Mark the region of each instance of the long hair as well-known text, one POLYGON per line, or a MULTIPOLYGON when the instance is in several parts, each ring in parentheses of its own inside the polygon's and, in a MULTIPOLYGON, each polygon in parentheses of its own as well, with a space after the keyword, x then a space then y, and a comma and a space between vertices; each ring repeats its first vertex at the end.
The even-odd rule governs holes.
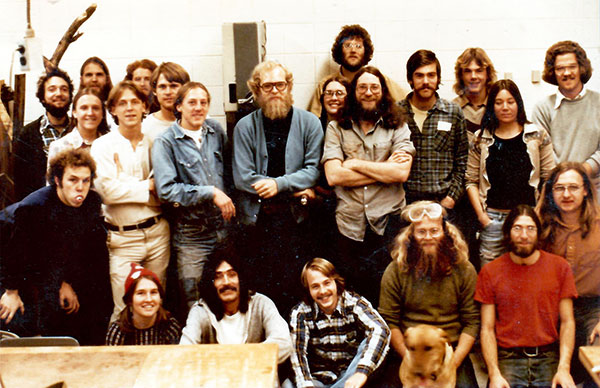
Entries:
POLYGON ((343 277, 337 273, 335 267, 332 263, 325 259, 316 257, 310 260, 303 267, 301 274, 301 283, 305 291, 303 297, 304 302, 309 305, 312 305, 313 300, 311 295, 307 278, 307 274, 308 270, 318 271, 326 277, 332 278, 336 284, 337 293, 340 297, 345 289, 345 281, 343 277))
MULTIPOLYGON (((149 275, 142 275, 135 279, 134 280, 132 285, 124 295, 123 300, 127 307, 121 311, 118 320, 118 324, 123 332, 134 332, 136 329, 133 323, 133 314, 132 310, 133 296, 137 287, 137 284, 143 279, 147 279, 156 284, 160 295, 161 301, 164 301, 165 294, 164 289, 160 283, 156 283, 155 279, 149 275)), ((161 304, 157 312, 157 316, 153 327, 158 327, 164 324, 168 324, 171 315, 161 304)))
POLYGON ((128 80, 133 81, 133 74, 136 69, 141 68, 148 70, 152 73, 157 67, 156 63, 149 59, 140 59, 142 60, 137 60, 129 64, 126 69, 126 74, 123 80, 128 80))
POLYGON ((352 25, 345 25, 335 39, 331 49, 332 56, 335 62, 341 65, 344 61, 343 48, 343 43, 348 39, 353 37, 362 39, 364 48, 364 56, 361 65, 362 67, 369 63, 373 56, 374 48, 370 35, 367 30, 357 24, 352 25))
MULTIPOLYGON (((485 128, 493 135, 495 131, 499 126, 499 122, 495 113, 495 100, 500 91, 506 90, 510 93, 517 103, 518 110, 516 121, 522 126, 529 123, 526 114, 522 97, 516 83, 509 79, 503 79, 496 82, 490 87, 485 112, 482 121, 482 129, 485 128)), ((483 133, 483 129, 479 134, 480 139, 483 133)))
POLYGON ((104 72, 106 76, 106 83, 101 93, 104 98, 102 99, 104 100, 108 97, 109 93, 113 87, 113 85, 108 67, 104 61, 100 58, 95 56, 87 59, 82 65, 80 69, 80 76, 83 78, 84 71, 86 66, 91 63, 94 63, 101 67, 104 72))
POLYGON ((536 225, 537 231, 537 243, 536 250, 540 243, 541 223, 539 218, 534 210, 531 206, 524 204, 519 204, 510 211, 505 220, 502 226, 503 238, 502 242, 504 247, 508 250, 511 250, 512 244, 511 231, 514 224, 517 218, 521 216, 527 216, 531 218, 536 225))
POLYGON ((366 66, 359 70, 352 81, 348 92, 347 99, 339 123, 342 128, 347 129, 352 128, 352 121, 358 122, 361 117, 358 116, 360 109, 358 109, 360 104, 356 98, 356 87, 358 80, 365 72, 376 76, 380 80, 382 91, 382 97, 378 105, 378 110, 380 110, 383 121, 383 127, 387 129, 396 129, 403 125, 406 121, 406 112, 395 102, 390 93, 389 88, 383 75, 376 67, 370 66, 366 66))
MULTIPOLYGON (((323 129, 325 130, 327 126, 328 114, 325 108, 324 101, 325 95, 325 91, 328 85, 332 82, 337 82, 341 84, 345 89, 347 94, 346 99, 348 98, 348 94, 351 88, 348 80, 344 78, 339 75, 332 75, 328 77, 324 81, 321 91, 320 89, 321 94, 320 98, 321 108, 320 120, 322 124, 323 129)), ((347 100, 344 102, 347 103, 347 100)))
POLYGON ((576 42, 566 40, 568 41, 561 41, 554 44, 547 50, 544 62, 544 68, 542 76, 542 79, 547 82, 554 85, 558 85, 555 72, 555 60, 558 55, 574 53, 580 68, 580 79, 583 84, 587 83, 590 78, 591 78, 593 69, 584 49, 576 42))
POLYGON ((467 48, 457 59, 455 66, 455 84, 453 85, 453 89, 457 95, 464 95, 466 87, 463 78, 463 71, 472 61, 476 62, 478 66, 485 68, 487 76, 487 79, 485 87, 488 91, 491 86, 496 80, 496 71, 493 64, 487 54, 482 48, 477 47, 475 48, 467 48))
POLYGON ((73 99, 71 114, 72 115, 71 122, 71 126, 67 132, 71 131, 77 127, 77 120, 73 114, 77 106, 77 104, 80 98, 86 95, 92 95, 96 97, 100 100, 101 105, 102 119, 97 128, 98 136, 101 136, 109 132, 108 123, 107 125, 106 116, 105 102, 103 99, 101 93, 94 88, 85 87, 79 89, 73 99))
POLYGON ((579 218, 579 222, 581 229, 583 240, 587 237, 600 213, 599 207, 597 204, 595 188, 591 181, 582 164, 577 162, 562 162, 553 169, 543 186, 540 199, 536 207, 536 211, 541 220, 542 230, 540 236, 542 247, 546 250, 550 249, 555 242, 556 234, 561 218, 560 210, 554 200, 553 191, 553 187, 556 182, 563 173, 569 171, 576 171, 581 177, 584 184, 584 188, 587 192, 582 203, 579 218))

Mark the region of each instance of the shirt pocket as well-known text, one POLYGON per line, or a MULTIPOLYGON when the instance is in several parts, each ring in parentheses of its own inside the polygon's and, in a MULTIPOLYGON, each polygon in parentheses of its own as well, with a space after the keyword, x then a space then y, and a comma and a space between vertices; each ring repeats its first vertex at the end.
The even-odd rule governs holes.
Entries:
POLYGON ((224 173, 224 159, 221 151, 220 150, 216 150, 215 152, 214 150, 214 166, 215 172, 218 176, 222 177, 224 173))
POLYGON ((390 156, 391 143, 389 142, 380 142, 374 144, 373 149, 374 157, 374 161, 380 162, 382 161, 386 161, 390 156))
POLYGON ((453 148, 453 137, 451 131, 446 131, 436 130, 434 134, 434 148, 436 152, 441 153, 445 153, 451 151, 453 148))
POLYGON ((342 144, 342 148, 344 155, 345 159, 363 159, 364 152, 362 143, 357 142, 344 141, 342 144))

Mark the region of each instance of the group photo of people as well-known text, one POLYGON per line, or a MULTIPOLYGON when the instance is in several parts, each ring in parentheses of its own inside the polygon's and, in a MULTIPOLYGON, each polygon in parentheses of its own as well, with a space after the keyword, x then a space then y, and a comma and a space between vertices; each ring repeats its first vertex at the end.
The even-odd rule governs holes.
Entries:
POLYGON ((0 210, 0 329, 23 337, 71 336, 84 346, 277 343, 278 387, 399 387, 403 386, 512 387, 595 387, 594 381, 578 358, 578 347, 600 344, 600 93, 585 86, 593 75, 591 56, 576 40, 557 40, 537 61, 544 66, 540 78, 555 90, 527 111, 520 85, 499 73, 484 47, 467 47, 454 61, 453 99, 441 98, 442 66, 435 51, 420 48, 397 62, 406 70, 406 80, 395 80, 370 63, 375 49, 371 34, 361 24, 341 24, 330 50, 337 69, 317 83, 307 107, 294 104, 295 77, 284 59, 270 57, 257 63, 247 80, 252 109, 229 129, 209 113, 214 98, 202 79, 193 79, 191 70, 174 61, 139 58, 127 64, 123 80, 112 79, 108 62, 95 55, 81 61, 79 74, 69 74, 59 67, 46 70, 36 81, 36 97, 44 111, 40 117, 13 131, 14 203, 0 210), (415 361, 426 338, 443 338, 442 361, 453 377, 415 361))

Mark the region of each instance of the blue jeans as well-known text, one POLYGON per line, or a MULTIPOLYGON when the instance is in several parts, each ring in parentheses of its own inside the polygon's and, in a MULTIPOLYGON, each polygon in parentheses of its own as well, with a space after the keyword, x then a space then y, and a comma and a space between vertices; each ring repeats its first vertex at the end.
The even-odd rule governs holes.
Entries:
POLYGON ((502 227, 508 214, 506 213, 488 209, 487 214, 491 221, 489 224, 482 229, 479 236, 480 242, 480 268, 481 268, 507 251, 506 250, 502 242, 503 238, 502 227))
POLYGON ((508 383, 511 388, 526 387, 551 387, 553 377, 557 369, 559 358, 559 350, 553 350, 541 353, 534 357, 529 357, 520 352, 498 348, 498 365, 501 373, 508 383))
POLYGON ((596 346, 600 345, 600 341, 597 336, 592 344, 589 343, 589 337, 596 324, 598 323, 600 315, 600 298, 590 297, 579 297, 573 301, 574 313, 576 326, 575 339, 575 348, 573 352, 571 367, 571 373, 576 383, 584 382, 583 387, 594 387, 596 386, 588 372, 579 360, 578 355, 580 346, 592 345, 596 346))
POLYGON ((172 240, 177 259, 178 276, 183 300, 186 302, 188 309, 199 299, 200 295, 199 286, 202 276, 203 270, 209 256, 217 245, 225 240, 227 234, 225 229, 209 229, 205 226, 192 225, 186 224, 178 224, 175 229, 172 240))

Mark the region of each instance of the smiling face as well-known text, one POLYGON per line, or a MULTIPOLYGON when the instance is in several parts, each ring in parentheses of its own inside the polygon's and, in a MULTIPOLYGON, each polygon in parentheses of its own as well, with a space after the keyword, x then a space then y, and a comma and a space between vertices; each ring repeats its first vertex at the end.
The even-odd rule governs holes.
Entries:
POLYGON ((473 59, 466 67, 462 68, 462 79, 465 86, 465 92, 470 95, 478 95, 485 92, 486 85, 487 79, 487 72, 485 67, 480 65, 473 59))
POLYGON ((228 262, 224 261, 216 268, 213 283, 218 296, 222 303, 225 305, 239 304, 240 294, 240 283, 238 274, 228 262))
POLYGON ((137 283, 132 299, 132 314, 134 323, 137 322, 147 322, 155 320, 162 302, 159 290, 157 284, 152 280, 145 278, 141 278, 137 283))
POLYGON ((507 90, 503 88, 496 96, 494 103, 494 112, 500 124, 509 124, 514 123, 517 119, 518 110, 518 106, 517 102, 512 94, 507 90))
POLYGON ((413 223, 413 233, 415 241, 425 254, 433 254, 437 253, 438 247, 444 237, 443 222, 443 218, 432 219, 425 215, 421 220, 413 223))
POLYGON ((325 276, 324 274, 316 270, 308 269, 306 273, 306 278, 307 284, 311 297, 325 314, 332 314, 336 307, 338 302, 338 295, 336 282, 333 278, 325 276))
POLYGON ((64 171, 61 182, 56 176, 55 179, 57 194, 61 202, 67 206, 76 207, 80 207, 83 203, 89 192, 91 184, 91 171, 89 167, 81 166, 77 167, 67 166, 64 171))
POLYGON ((119 127, 122 127, 126 129, 135 128, 139 126, 141 128, 142 117, 146 109, 145 103, 129 88, 125 88, 119 98, 115 101, 114 105, 111 109, 111 113, 118 118, 119 127))
POLYGON ((345 103, 346 97, 347 92, 345 87, 340 83, 336 81, 332 81, 327 84, 324 94, 323 100, 325 109, 329 116, 336 117, 340 114, 345 103))
POLYGON ((569 53, 565 54, 557 55, 555 60, 554 69, 556 78, 560 91, 565 95, 577 95, 582 90, 583 86, 581 79, 581 70, 576 57, 576 53, 569 53))
POLYGON ((361 105, 363 110, 370 111, 375 110, 382 97, 382 87, 379 78, 373 74, 365 72, 358 79, 356 85, 356 100, 361 105))
POLYGON ((85 67, 82 74, 81 79, 81 83, 82 87, 90 87, 95 88, 97 92, 101 93, 105 86, 107 81, 107 76, 102 67, 98 64, 94 62, 89 62, 85 67))
POLYGON ((199 130, 202 126, 206 118, 210 106, 207 93, 201 88, 195 88, 189 90, 180 104, 176 106, 177 111, 181 113, 181 124, 183 128, 190 130, 199 130))
POLYGON ((89 131, 91 132, 96 131, 103 117, 102 103, 98 97, 92 94, 87 94, 82 96, 78 99, 73 111, 73 115, 77 120, 77 128, 81 131, 89 131))

